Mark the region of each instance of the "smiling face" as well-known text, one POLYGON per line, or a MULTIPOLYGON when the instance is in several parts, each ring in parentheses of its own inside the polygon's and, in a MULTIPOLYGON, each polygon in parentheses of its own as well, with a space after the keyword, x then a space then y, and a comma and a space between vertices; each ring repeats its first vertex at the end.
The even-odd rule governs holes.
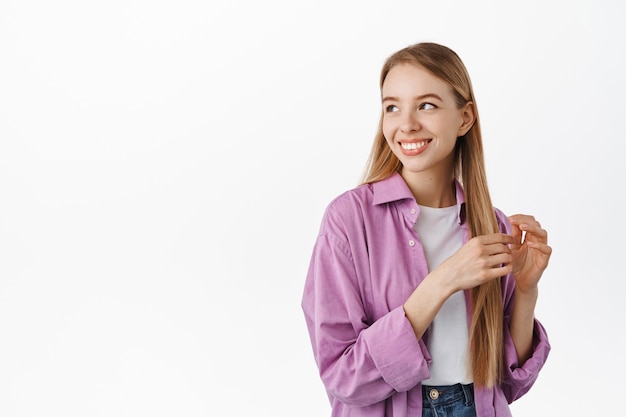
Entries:
POLYGON ((457 138, 464 135, 471 127, 475 119, 473 103, 468 102, 459 109, 452 90, 450 86, 421 67, 413 64, 404 63, 393 66, 385 78, 382 88, 383 111, 382 130, 389 147, 402 164, 402 176, 406 178, 427 175, 431 178, 451 179, 454 171, 454 150, 457 138))

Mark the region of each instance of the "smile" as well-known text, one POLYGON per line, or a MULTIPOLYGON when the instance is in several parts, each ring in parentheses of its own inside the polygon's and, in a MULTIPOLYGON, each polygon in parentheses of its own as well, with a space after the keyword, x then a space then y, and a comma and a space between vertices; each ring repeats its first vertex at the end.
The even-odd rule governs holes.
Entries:
POLYGON ((408 143, 402 142, 400 144, 403 149, 408 151, 412 150, 416 150, 421 148, 428 144, 431 140, 423 140, 425 141, 416 142, 412 142, 408 143))

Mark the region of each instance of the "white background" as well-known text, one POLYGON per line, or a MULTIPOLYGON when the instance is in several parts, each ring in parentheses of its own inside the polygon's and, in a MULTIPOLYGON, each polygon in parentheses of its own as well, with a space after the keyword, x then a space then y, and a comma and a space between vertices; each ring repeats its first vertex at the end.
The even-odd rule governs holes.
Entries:
POLYGON ((299 303, 311 251, 324 208, 334 196, 358 184, 379 119, 379 70, 387 55, 414 42, 435 41, 451 47, 462 57, 472 76, 482 123, 491 190, 496 205, 508 213, 533 213, 549 231, 554 254, 542 281, 537 315, 548 329, 554 349, 533 390, 512 406, 516 416, 624 415, 625 338, 623 173, 626 100, 624 5, 618 1, 429 1, 238 1, 214 3, 200 0, 0 1, 0 416, 328 416, 330 411, 314 362, 299 303))

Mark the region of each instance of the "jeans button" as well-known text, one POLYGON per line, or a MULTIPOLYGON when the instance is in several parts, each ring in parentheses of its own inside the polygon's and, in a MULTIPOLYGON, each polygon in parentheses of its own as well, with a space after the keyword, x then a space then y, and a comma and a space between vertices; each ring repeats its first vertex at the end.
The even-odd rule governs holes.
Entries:
POLYGON ((434 389, 431 389, 429 393, 429 395, 432 400, 436 400, 439 396, 439 394, 438 390, 434 389))

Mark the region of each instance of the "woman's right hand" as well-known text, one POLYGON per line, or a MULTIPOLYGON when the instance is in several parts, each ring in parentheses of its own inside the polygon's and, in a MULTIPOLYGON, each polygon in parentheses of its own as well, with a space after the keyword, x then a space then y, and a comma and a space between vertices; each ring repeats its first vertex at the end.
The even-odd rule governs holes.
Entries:
POLYGON ((472 288, 489 281, 503 276, 511 272, 511 265, 512 257, 509 245, 514 243, 512 236, 500 233, 476 237, 471 239, 454 254, 428 275, 424 280, 412 293, 403 306, 406 316, 410 322, 417 338, 420 339, 445 301, 457 291, 472 288))
POLYGON ((458 291, 472 288, 489 281, 503 276, 511 272, 511 265, 512 257, 509 245, 514 243, 513 236, 501 233, 494 233, 472 238, 453 255, 442 263, 433 273, 438 276, 439 283, 443 285, 449 295, 458 291))

